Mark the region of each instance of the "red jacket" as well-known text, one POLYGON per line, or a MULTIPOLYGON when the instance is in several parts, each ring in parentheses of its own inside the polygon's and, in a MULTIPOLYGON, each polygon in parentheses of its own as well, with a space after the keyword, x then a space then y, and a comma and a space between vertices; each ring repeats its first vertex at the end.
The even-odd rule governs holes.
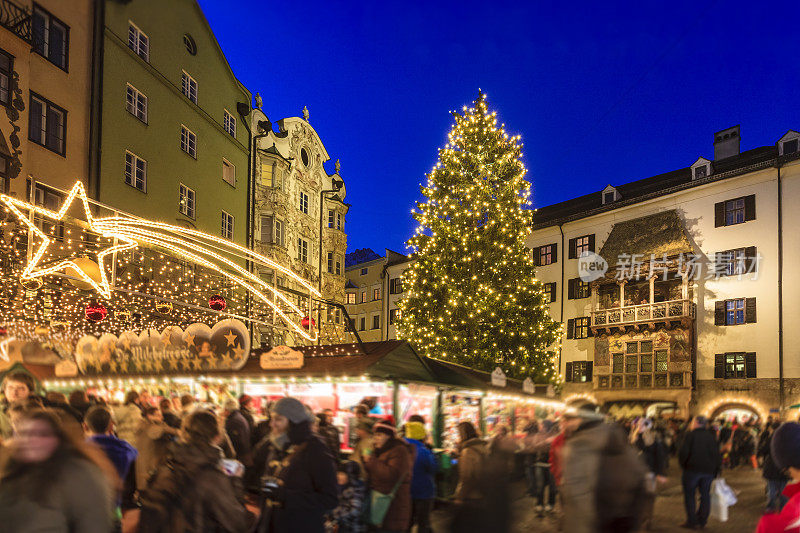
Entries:
POLYGON ((780 513, 768 513, 762 516, 757 527, 756 533, 800 533, 800 483, 793 483, 786 486, 782 494, 790 498, 780 513))
POLYGON ((562 456, 566 438, 566 433, 562 430, 553 440, 550 447, 550 455, 549 459, 550 465, 550 471, 556 482, 557 487, 561 485, 562 469, 562 456))

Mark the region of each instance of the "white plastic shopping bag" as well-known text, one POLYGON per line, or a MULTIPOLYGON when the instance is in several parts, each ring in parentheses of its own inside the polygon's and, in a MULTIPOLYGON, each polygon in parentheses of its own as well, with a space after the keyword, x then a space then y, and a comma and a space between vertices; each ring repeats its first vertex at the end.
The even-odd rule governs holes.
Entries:
POLYGON ((735 493, 726 482, 721 478, 713 480, 711 488, 711 503, 710 516, 715 519, 725 523, 728 519, 728 510, 729 506, 735 504, 737 500, 735 493))

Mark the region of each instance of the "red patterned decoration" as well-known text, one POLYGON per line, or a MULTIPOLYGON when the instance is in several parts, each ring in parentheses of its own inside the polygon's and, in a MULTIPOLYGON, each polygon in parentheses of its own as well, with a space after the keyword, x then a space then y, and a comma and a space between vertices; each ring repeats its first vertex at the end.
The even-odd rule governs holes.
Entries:
POLYGON ((307 316, 301 320, 301 326, 306 329, 309 329, 309 323, 313 329, 316 325, 315 321, 311 318, 307 316))
POLYGON ((213 295, 209 300, 209 304, 210 308, 216 311, 222 311, 226 309, 227 305, 225 298, 220 295, 213 295))
POLYGON ((108 310, 102 303, 93 302, 86 306, 85 311, 85 315, 86 319, 92 322, 100 322, 106 318, 108 314, 108 310))

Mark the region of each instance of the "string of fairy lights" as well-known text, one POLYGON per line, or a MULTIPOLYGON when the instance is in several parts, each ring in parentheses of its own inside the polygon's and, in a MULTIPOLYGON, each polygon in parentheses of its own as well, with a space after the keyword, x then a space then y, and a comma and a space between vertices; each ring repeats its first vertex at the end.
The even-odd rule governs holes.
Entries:
POLYGON ((312 299, 320 295, 311 283, 281 264, 229 241, 194 230, 119 215, 102 217, 93 214, 81 183, 70 189, 58 211, 6 195, 0 195, 0 314, 0 340, 18 339, 35 340, 65 356, 70 353, 77 339, 86 334, 119 333, 126 330, 143 331, 199 323, 214 323, 228 316, 284 330, 296 339, 315 341, 317 332, 302 321, 311 314, 312 299), (244 267, 247 260, 267 269, 274 277, 262 279, 244 267), (275 287, 275 273, 283 276, 284 284, 280 289, 275 287))
POLYGON ((561 337, 561 324, 551 319, 542 285, 535 277, 533 260, 525 243, 531 220, 530 183, 524 179, 527 171, 521 160, 523 146, 519 136, 509 136, 498 122, 496 112, 489 112, 485 93, 481 93, 472 106, 453 113, 454 123, 444 147, 439 150, 439 159, 427 177, 427 184, 420 188, 426 202, 419 202, 411 214, 419 224, 408 244, 417 259, 404 274, 403 285, 407 292, 401 301, 400 329, 404 337, 413 342, 425 355, 488 371, 500 366, 509 377, 531 377, 538 381, 559 382, 559 375, 555 362, 561 337))

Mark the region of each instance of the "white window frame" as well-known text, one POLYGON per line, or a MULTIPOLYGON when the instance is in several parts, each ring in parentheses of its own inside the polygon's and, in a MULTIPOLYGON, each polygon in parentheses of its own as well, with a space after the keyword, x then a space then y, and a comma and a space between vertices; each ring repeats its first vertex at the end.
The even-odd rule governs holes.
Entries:
POLYGON ((346 295, 346 304, 351 305, 357 304, 356 303, 357 297, 357 293, 353 292, 347 292, 346 295))
POLYGON ((328 220, 327 227, 332 229, 334 228, 335 220, 335 210, 329 210, 328 213, 328 220))
POLYGON ((341 231, 342 229, 343 231, 342 217, 341 213, 337 212, 336 213, 336 229, 341 231))
POLYGON ((234 216, 222 209, 221 214, 221 236, 226 239, 233 240, 235 219, 234 220, 234 216))
POLYGON ((40 6, 35 5, 31 16, 32 50, 56 66, 66 71, 68 66, 69 46, 69 26, 40 6), (56 62, 50 56, 50 46, 51 26, 60 26, 63 36, 62 57, 58 58, 60 62, 56 62), (38 40, 33 29, 35 25, 34 19, 38 14, 44 21, 44 35, 42 36, 41 49, 37 49, 38 40))
POLYGON ((299 203, 298 207, 301 212, 305 214, 309 214, 309 195, 303 191, 299 191, 299 203))
POLYGON ((335 254, 332 252, 328 252, 327 255, 327 272, 331 274, 335 273, 334 272, 335 254))
POLYGON ((236 176, 235 165, 225 158, 223 156, 222 161, 222 179, 227 183, 233 187, 236 187, 236 176), (231 168, 232 176, 232 182, 225 178, 225 171, 226 165, 231 168))
POLYGON ((124 179, 125 183, 135 189, 145 193, 147 192, 147 161, 137 155, 129 150, 125 150, 125 162, 124 179), (142 187, 137 186, 138 179, 137 170, 137 161, 141 161, 143 165, 142 187), (128 165, 129 167, 128 159, 129 155, 131 159, 130 167, 131 167, 130 177, 129 179, 128 165))
POLYGON ((584 251, 590 251, 590 245, 591 241, 590 239, 590 235, 586 235, 575 238, 575 252, 577 257, 580 257, 584 251))
POLYGON ((273 219, 274 243, 282 247, 285 247, 285 238, 284 221, 278 217, 274 217, 273 219))
POLYGON ((308 249, 308 241, 302 238, 303 237, 298 237, 298 250, 297 257, 298 261, 300 261, 304 263, 308 263, 309 250, 308 249))
POLYGON ((197 157, 197 137, 195 133, 183 124, 181 124, 181 135, 180 144, 181 150, 196 159, 197 157))
POLYGON ((235 138, 236 136, 236 120, 235 116, 226 109, 224 109, 224 113, 223 126, 226 132, 230 135, 235 138))
POLYGON ((198 83, 189 73, 182 69, 181 84, 181 90, 182 94, 188 98, 192 102, 196 104, 198 103, 198 83))
POLYGON ((128 47, 141 58, 147 62, 149 62, 149 36, 139 28, 133 21, 129 20, 128 37, 128 47), (136 43, 131 43, 132 32, 135 38, 136 43), (144 42, 143 44, 142 37, 144 37, 144 42))
POLYGON ((196 192, 192 189, 181 182, 179 185, 179 212, 188 217, 194 219, 196 218, 196 192))
POLYGON ((126 83, 126 108, 129 113, 147 125, 148 122, 148 100, 146 95, 140 91, 130 83, 126 83), (140 115, 140 105, 142 109, 140 115))

